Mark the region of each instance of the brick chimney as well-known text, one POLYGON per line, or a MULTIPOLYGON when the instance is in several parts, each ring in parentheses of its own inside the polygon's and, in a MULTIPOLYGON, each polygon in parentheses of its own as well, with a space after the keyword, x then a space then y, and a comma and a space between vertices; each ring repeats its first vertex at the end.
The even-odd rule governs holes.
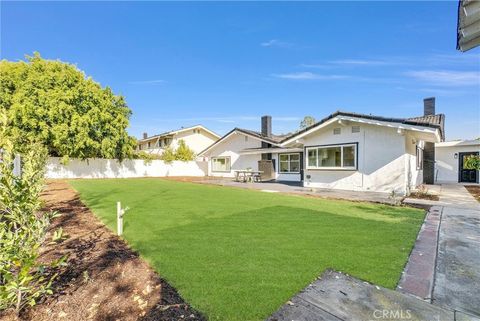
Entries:
MULTIPOLYGON (((272 117, 268 115, 266 115, 261 117, 261 134, 266 137, 271 137, 272 135, 272 117)), ((263 153, 261 156, 263 161, 264 160, 271 160, 272 158, 272 154, 270 153, 263 153)), ((263 141, 261 145, 263 149, 264 148, 268 148, 271 147, 271 144, 264 142, 263 141)))
POLYGON ((272 117, 267 115, 261 117, 261 131, 262 135, 267 137, 271 137, 272 133, 272 117))
POLYGON ((435 97, 424 98, 424 116, 431 115, 435 115, 435 97))
MULTIPOLYGON (((435 178, 435 144, 431 142, 425 142, 423 154, 424 158, 423 171, 423 184, 434 184, 435 178)), ((424 98, 424 116, 435 115, 435 97, 424 98)))
POLYGON ((148 135, 145 131, 143 134, 143 139, 145 139, 149 136, 148 135))

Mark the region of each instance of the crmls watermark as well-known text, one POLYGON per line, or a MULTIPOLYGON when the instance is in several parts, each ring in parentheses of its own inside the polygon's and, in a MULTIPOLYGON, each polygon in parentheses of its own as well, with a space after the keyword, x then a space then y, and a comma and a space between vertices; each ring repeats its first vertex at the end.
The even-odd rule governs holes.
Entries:
MULTIPOLYGON (((404 309, 385 309, 381 310, 377 309, 372 312, 373 318, 367 321, 372 321, 387 320, 392 321, 409 320, 413 320, 413 319, 417 320, 417 317, 414 317, 411 310, 407 309, 403 310, 404 309)), ((438 315, 428 319, 421 319, 421 321, 440 321, 440 317, 438 315)))
POLYGON ((393 320, 391 319, 402 320, 407 320, 412 318, 411 310, 406 310, 398 309, 394 310, 385 309, 381 310, 374 310, 373 315, 374 319, 378 320, 382 319, 386 319, 393 320))

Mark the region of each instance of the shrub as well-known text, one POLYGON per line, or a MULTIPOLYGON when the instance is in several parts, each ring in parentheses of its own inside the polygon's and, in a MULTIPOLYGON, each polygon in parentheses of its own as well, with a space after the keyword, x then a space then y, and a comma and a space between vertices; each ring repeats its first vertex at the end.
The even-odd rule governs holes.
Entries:
MULTIPOLYGON (((56 215, 51 212, 40 212, 41 204, 39 195, 43 187, 43 180, 47 149, 38 144, 30 145, 27 152, 22 155, 22 171, 20 175, 14 175, 14 160, 16 152, 12 141, 5 136, 5 131, 1 130, 0 135, 1 158, 0 163, 0 298, 0 309, 14 308, 18 312, 27 305, 33 306, 43 295, 52 293, 51 285, 55 275, 52 269, 62 263, 64 258, 48 265, 38 262, 39 252, 40 247, 45 239, 50 220, 56 215)), ((4 116, 0 121, 0 125, 4 126, 6 121, 4 116)))
POLYGON ((190 161, 194 160, 195 156, 194 152, 188 147, 184 141, 185 140, 179 140, 179 145, 176 151, 175 152, 175 160, 186 161, 190 161))
POLYGON ((465 156, 464 164, 464 168, 469 169, 471 169, 480 170, 480 156, 478 155, 471 155, 466 157, 465 156))
POLYGON ((177 159, 176 158, 175 151, 169 146, 167 146, 163 151, 163 152, 160 157, 160 159, 164 161, 166 163, 170 163, 177 159))

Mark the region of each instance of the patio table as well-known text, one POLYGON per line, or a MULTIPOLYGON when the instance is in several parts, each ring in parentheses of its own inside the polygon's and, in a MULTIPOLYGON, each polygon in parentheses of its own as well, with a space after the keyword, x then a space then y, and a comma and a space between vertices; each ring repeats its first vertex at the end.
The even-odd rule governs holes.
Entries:
POLYGON ((241 178, 243 182, 249 182, 260 181, 260 176, 263 172, 264 171, 244 170, 236 170, 234 171, 235 175, 235 179, 236 181, 240 181, 241 178))

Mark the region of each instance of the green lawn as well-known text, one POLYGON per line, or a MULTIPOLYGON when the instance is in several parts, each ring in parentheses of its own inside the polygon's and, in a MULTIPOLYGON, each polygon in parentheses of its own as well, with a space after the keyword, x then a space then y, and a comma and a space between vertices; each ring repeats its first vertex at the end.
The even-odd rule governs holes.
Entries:
POLYGON ((130 208, 125 217, 124 236, 131 246, 142 254, 162 276, 175 286, 186 300, 212 320, 233 320, 244 321, 264 319, 328 268, 336 269, 389 288, 395 287, 413 244, 424 216, 421 210, 364 203, 308 198, 226 187, 211 186, 154 179, 113 179, 109 180, 76 180, 69 182, 81 195, 82 200, 112 229, 116 229, 116 200, 130 208))

